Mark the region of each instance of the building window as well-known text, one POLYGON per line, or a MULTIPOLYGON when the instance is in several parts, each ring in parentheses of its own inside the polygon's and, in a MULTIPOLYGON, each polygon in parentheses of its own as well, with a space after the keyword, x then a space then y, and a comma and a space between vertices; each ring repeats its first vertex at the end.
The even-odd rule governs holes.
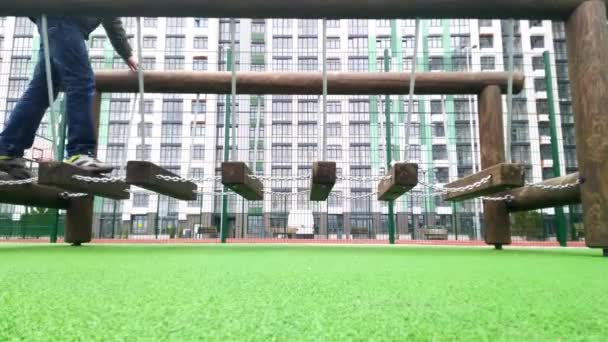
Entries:
POLYGON ((434 137, 438 138, 445 137, 445 131, 444 124, 440 122, 436 122, 432 124, 433 136, 434 137))
POLYGON ((348 20, 348 34, 351 35, 367 35, 368 27, 368 21, 363 19, 352 19, 348 20))
POLYGON ((148 49, 155 49, 157 46, 157 37, 153 36, 144 36, 143 39, 143 48, 148 49))
POLYGON ((273 34, 276 35, 286 35, 284 36, 292 35, 292 20, 290 19, 272 19, 273 34))
POLYGON ((545 66, 544 64, 544 60, 542 56, 533 56, 532 59, 533 70, 544 70, 545 66))
POLYGON ((184 62, 184 57, 166 57, 165 60, 165 69, 168 70, 183 70, 184 68, 185 60, 184 62))
POLYGON ((318 71, 318 67, 317 58, 315 57, 313 58, 299 58, 298 61, 298 71, 318 71))
POLYGON ((529 128, 528 123, 524 122, 525 123, 520 123, 514 122, 512 125, 511 139, 513 143, 525 143, 529 142, 529 128))
POLYGON ((208 68, 208 61, 207 57, 194 57, 193 60, 193 70, 196 71, 206 71, 208 68))
POLYGON ((328 37, 326 42, 327 46, 327 49, 337 50, 340 49, 340 38, 338 37, 328 37))
POLYGON ((370 160, 371 151, 369 145, 360 144, 362 145, 350 145, 350 162, 354 164, 369 164, 370 160))
POLYGON ((355 54, 366 54, 368 50, 368 38, 366 37, 351 37, 348 41, 348 48, 350 53, 355 54))
POLYGON ((142 66, 144 70, 155 70, 156 68, 156 58, 154 57, 144 57, 142 62, 142 66))
POLYGON ((439 183, 448 183, 449 181, 449 169, 447 168, 441 168, 437 167, 439 168, 434 168, 434 177, 436 182, 439 183))
POLYGON ((298 20, 298 31, 299 35, 317 35, 318 33, 318 21, 314 19, 302 19, 298 20))
POLYGON ((271 150, 271 154, 272 162, 275 163, 289 163, 291 162, 292 150, 291 145, 273 145, 271 150))
POLYGON ((181 124, 183 117, 183 100, 163 100, 163 106, 162 111, 163 109, 162 118, 163 122, 173 122, 181 124))
POLYGON ((428 36, 428 44, 429 48, 441 48, 443 47, 443 43, 442 36, 428 36))
POLYGON ((534 79, 534 83, 535 91, 538 92, 543 92, 547 90, 545 78, 536 78, 534 79))
MULTIPOLYGON (((148 122, 146 122, 143 124, 145 137, 150 137, 152 136, 153 124, 148 122)), ((142 136, 142 125, 141 121, 138 125, 137 136, 140 137, 142 136)))
POLYGON ((433 160, 447 160, 447 146, 445 145, 433 145, 432 150, 433 160))
POLYGON ((545 46, 544 40, 544 36, 532 36, 530 37, 531 41, 531 48, 535 49, 536 48, 544 48, 545 46))
POLYGON ((495 68, 495 57, 493 56, 484 56, 482 57, 481 58, 481 69, 482 71, 489 70, 494 70, 495 68))
POLYGON ((193 145, 192 148, 191 154, 191 158, 194 160, 204 160, 205 151, 204 149, 204 145, 193 145))
POLYGON ((27 78, 31 59, 30 57, 13 57, 11 61, 10 78, 27 78))
POLYGON ((333 20, 326 20, 326 24, 328 28, 339 28, 340 26, 340 20, 335 20, 331 19, 333 20))
POLYGON ((165 45, 166 43, 165 51, 167 55, 175 56, 177 55, 181 55, 184 53, 185 43, 185 37, 183 36, 167 36, 169 37, 166 37, 165 45))
POLYGON ((349 57, 348 62, 348 69, 349 71, 358 72, 366 71, 369 69, 368 64, 368 59, 367 57, 363 58, 349 57))
POLYGON ((93 36, 92 38, 91 36, 90 47, 93 48, 104 48, 105 40, 106 42, 106 37, 102 36, 93 36))
POLYGON ((443 57, 430 57, 429 60, 429 70, 432 71, 442 71, 444 67, 443 62, 443 57))
POLYGON ((328 145, 327 150, 327 155, 330 161, 340 161, 342 158, 342 149, 341 145, 328 145))
POLYGON ((158 24, 158 22, 157 18, 147 17, 145 17, 143 23, 144 27, 149 28, 156 28, 158 24))
POLYGON ((148 207, 149 199, 149 195, 145 193, 135 193, 133 196, 133 206, 136 207, 142 208, 143 207, 148 207))
POLYGON ((208 25, 208 19, 206 18, 200 18, 196 17, 198 18, 194 18, 194 27, 197 28, 206 28, 208 25))
POLYGON ((489 34, 490 35, 480 35, 479 40, 480 38, 480 48, 493 48, 494 46, 494 42, 493 35, 489 34))
POLYGON ((332 59, 327 59, 327 63, 326 66, 328 71, 340 71, 341 69, 341 60, 338 58, 330 58, 332 59))
POLYGON ((105 66, 104 56, 92 56, 91 59, 91 65, 94 70, 96 70, 103 69, 105 66))
POLYGON ((181 159, 181 146, 161 146, 161 164, 164 165, 180 165, 181 159))
POLYGON ((543 21, 541 20, 530 20, 529 22, 529 26, 532 27, 542 27, 543 23, 543 21))
POLYGON ((442 24, 442 20, 440 19, 430 19, 429 22, 429 26, 432 27, 440 27, 442 24))
POLYGON ((193 45, 194 49, 207 49, 208 47, 208 38, 203 36, 198 36, 194 37, 193 45))
POLYGON ((537 99, 536 102, 536 108, 537 114, 549 114, 548 102, 547 99, 537 99))
POLYGON ((328 137, 336 138, 337 137, 341 137, 342 135, 342 128, 341 123, 329 123, 327 126, 326 132, 328 137))

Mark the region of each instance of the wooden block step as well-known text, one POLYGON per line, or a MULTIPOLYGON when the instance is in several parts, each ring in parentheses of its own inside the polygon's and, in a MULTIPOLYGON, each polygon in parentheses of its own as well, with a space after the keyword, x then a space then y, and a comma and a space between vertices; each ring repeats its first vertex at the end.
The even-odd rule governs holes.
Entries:
POLYGON ((126 183, 140 187, 160 194, 181 200, 188 201, 196 200, 197 196, 195 192, 197 185, 192 182, 172 181, 159 178, 158 176, 179 177, 179 176, 150 162, 142 161, 129 161, 127 164, 127 172, 126 183))
POLYGON ((453 188, 460 188, 480 182, 487 177, 491 177, 491 179, 482 185, 474 189, 456 192, 448 192, 445 196, 445 200, 450 201, 461 201, 499 193, 511 189, 523 186, 525 183, 525 173, 523 165, 519 164, 513 164, 503 163, 491 167, 480 172, 461 179, 446 185, 446 189, 453 188))
POLYGON ((130 193, 126 191, 130 187, 123 181, 111 182, 107 183, 99 182, 88 182, 80 180, 74 178, 74 175, 97 178, 104 178, 104 177, 92 172, 84 170, 76 166, 70 164, 59 162, 44 162, 39 164, 39 170, 38 183, 41 185, 51 186, 75 193, 86 193, 91 195, 109 198, 119 200, 125 200, 130 198, 130 193))
POLYGON ((221 167, 222 183, 227 187, 247 200, 256 201, 263 200, 263 185, 260 180, 251 177, 251 173, 245 162, 223 162, 221 167))
POLYGON ((400 197, 418 185, 418 165, 411 163, 397 163, 389 170, 388 174, 392 178, 383 180, 378 184, 378 201, 391 201, 400 197))
POLYGON ((336 182, 336 162, 328 162, 322 161, 313 163, 312 171, 310 199, 312 201, 326 201, 336 182))

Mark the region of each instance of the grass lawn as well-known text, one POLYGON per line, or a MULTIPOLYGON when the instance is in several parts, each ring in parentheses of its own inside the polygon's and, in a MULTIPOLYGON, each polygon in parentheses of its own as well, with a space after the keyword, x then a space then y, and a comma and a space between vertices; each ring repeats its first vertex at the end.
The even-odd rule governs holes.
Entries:
POLYGON ((545 341, 574 340, 605 341, 608 335, 608 259, 600 257, 601 252, 585 250, 528 250, 508 249, 501 252, 481 248, 285 246, 119 246, 101 245, 76 248, 56 246, 0 245, 0 340, 80 340, 85 341, 132 340, 281 340, 486 340, 541 340, 545 341))

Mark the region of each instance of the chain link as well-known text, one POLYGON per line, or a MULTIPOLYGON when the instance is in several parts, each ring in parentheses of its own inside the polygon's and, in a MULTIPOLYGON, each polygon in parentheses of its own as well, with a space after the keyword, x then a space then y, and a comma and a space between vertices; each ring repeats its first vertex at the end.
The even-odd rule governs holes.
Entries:
POLYGON ((34 177, 32 178, 20 180, 0 181, 0 186, 15 186, 19 185, 32 184, 36 182, 37 182, 38 178, 34 177))
POLYGON ((489 175, 479 181, 469 185, 457 188, 450 188, 438 187, 434 185, 421 181, 419 181, 419 184, 425 187, 433 190, 444 195, 450 193, 454 193, 471 191, 480 187, 490 182, 493 176, 489 175))
POLYGON ((569 189, 574 188, 578 186, 582 183, 580 177, 575 183, 571 183, 559 185, 547 185, 540 183, 531 184, 527 184, 527 186, 543 190, 549 191, 553 191, 569 189))
POLYGON ((84 193, 78 193, 62 192, 61 194, 60 192, 60 197, 65 199, 74 198, 79 198, 89 196, 88 194, 84 193))
POLYGON ((159 179, 170 182, 179 183, 185 183, 190 182, 199 184, 202 183, 210 181, 217 181, 221 180, 221 176, 208 177, 204 178, 186 178, 177 176, 157 175, 156 174, 156 178, 159 179))
POLYGON ((254 179, 257 179, 263 181, 291 181, 306 180, 311 178, 311 174, 305 174, 307 175, 296 176, 276 177, 271 176, 255 175, 251 175, 250 177, 254 179))
POLYGON ((515 196, 509 194, 501 197, 481 197, 480 199, 487 201, 497 202, 501 202, 505 201, 506 202, 510 202, 514 200, 515 198, 515 196))
POLYGON ((348 176, 339 176, 338 175, 337 180, 345 181, 362 182, 378 182, 392 179, 392 175, 387 175, 385 176, 364 177, 348 176))
POLYGON ((77 175, 73 175, 72 179, 73 178, 80 181, 88 183, 101 183, 105 184, 110 183, 116 183, 120 182, 125 181, 125 177, 92 177, 77 175))

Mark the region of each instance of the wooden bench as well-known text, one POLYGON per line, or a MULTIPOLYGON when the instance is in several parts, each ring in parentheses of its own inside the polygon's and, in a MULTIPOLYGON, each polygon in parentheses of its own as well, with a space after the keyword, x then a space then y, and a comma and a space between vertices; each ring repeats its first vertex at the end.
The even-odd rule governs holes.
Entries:
POLYGON ((447 229, 437 228, 434 228, 430 229, 420 229, 419 232, 424 236, 426 240, 447 240, 448 238, 448 231, 447 229))

